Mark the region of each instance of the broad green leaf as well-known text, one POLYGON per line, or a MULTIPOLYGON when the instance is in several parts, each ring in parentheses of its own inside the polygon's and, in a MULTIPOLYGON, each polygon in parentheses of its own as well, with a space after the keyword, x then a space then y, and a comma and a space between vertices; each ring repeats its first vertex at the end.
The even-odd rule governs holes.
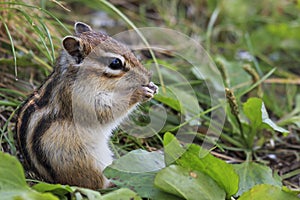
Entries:
POLYGON ((49 193, 39 193, 33 190, 27 189, 13 189, 9 190, 5 190, 7 191, 0 190, 0 194, 1 200, 59 200, 59 198, 58 198, 53 195, 49 193))
POLYGON ((180 145, 179 141, 174 137, 174 135, 169 132, 168 132, 164 134, 164 141, 163 139, 165 158, 164 156, 165 162, 165 164, 168 166, 174 163, 185 151, 180 145))
POLYGON ((96 199, 102 200, 101 198, 101 194, 98 192, 90 189, 73 186, 72 187, 67 185, 55 184, 51 184, 42 182, 33 186, 32 188, 40 192, 50 192, 55 195, 59 197, 59 199, 68 199, 66 195, 71 193, 76 196, 80 196, 85 195, 83 196, 88 197, 84 199, 93 200, 98 200, 96 199))
POLYGON ((265 125, 266 124, 274 130, 281 133, 288 133, 289 131, 285 129, 278 126, 270 119, 264 104, 263 102, 261 107, 262 117, 262 121, 265 125))
POLYGON ((9 200, 13 199, 28 200, 58 200, 58 198, 48 193, 42 194, 35 191, 30 188, 29 187, 26 183, 24 172, 22 167, 18 160, 14 157, 8 154, 1 152, 0 153, 0 194, 1 200, 9 200))
MULTIPOLYGON (((155 95, 155 99, 168 106, 172 108, 177 111, 180 111, 180 104, 179 102, 169 89, 166 89, 166 93, 163 94, 159 93, 155 95)), ((161 87, 160 90, 161 91, 162 91, 161 87)))
POLYGON ((138 193, 139 195, 140 196, 144 198, 148 198, 160 200, 167 199, 171 200, 175 200, 179 199, 162 191, 154 187, 154 180, 156 173, 156 172, 135 173, 131 173, 123 171, 119 171, 113 168, 107 167, 104 172, 105 176, 111 179, 111 183, 112 181, 116 186, 124 188, 128 188, 138 193))
MULTIPOLYGON (((103 200, 102 196, 101 195, 98 191, 95 191, 90 189, 77 187, 73 186, 74 187, 71 187, 75 196, 78 194, 82 194, 88 198, 84 198, 84 199, 91 200, 103 200)), ((75 199, 78 200, 80 199, 75 199)))
POLYGON ((201 149, 201 147, 194 144, 191 144, 187 149, 185 153, 177 160, 177 163, 185 168, 199 171, 209 175, 212 179, 216 181, 219 186, 225 190, 228 198, 233 195, 238 191, 238 186, 239 178, 235 171, 234 172, 233 166, 220 159, 213 156, 209 153, 205 153, 205 150, 201 149), (200 155, 204 153, 204 156, 200 155))
POLYGON ((250 120, 252 129, 259 129, 263 128, 267 125, 270 128, 276 131, 283 133, 287 133, 288 131, 276 125, 269 117, 266 109, 264 104, 262 100, 258 98, 249 98, 246 103, 243 104, 243 107, 244 113, 247 117, 250 120))
POLYGON ((296 196, 297 194, 300 198, 299 194, 300 196, 300 190, 299 189, 293 190, 289 189, 287 186, 283 186, 282 189, 283 191, 291 194, 296 196))
POLYGON ((46 192, 50 192, 60 197, 62 197, 69 193, 72 193, 74 191, 70 186, 66 185, 56 184, 51 184, 42 182, 33 186, 32 188, 39 192, 43 192, 42 193, 46 192))
POLYGON ((158 152, 150 152, 143 150, 139 149, 130 152, 124 156, 114 161, 110 167, 111 168, 117 169, 118 171, 122 171, 132 173, 143 173, 157 171, 165 167, 164 160, 164 158, 162 154, 158 152))
POLYGON ((181 109, 180 111, 183 115, 184 113, 185 119, 186 121, 190 120, 189 124, 192 125, 199 125, 199 120, 195 119, 190 119, 193 117, 203 111, 200 107, 193 89, 189 86, 181 86, 183 87, 175 86, 172 85, 168 87, 176 96, 176 99, 178 99, 180 103, 180 107, 181 109))
POLYGON ((134 192, 126 188, 123 188, 119 189, 113 192, 111 192, 107 194, 102 197, 102 200, 141 200, 141 197, 140 197, 134 192))
POLYGON ((243 107, 244 113, 249 120, 250 120, 252 128, 255 129, 257 129, 262 123, 262 105, 263 103, 261 99, 257 98, 249 98, 243 105, 243 107))
POLYGON ((177 164, 187 169, 200 171, 210 176, 214 180, 216 181, 218 185, 226 191, 228 197, 234 195, 238 190, 238 183, 239 179, 238 176, 231 165, 226 163, 226 162, 211 155, 208 151, 203 149, 199 145, 192 144, 187 148, 183 148, 175 137, 175 136, 170 133, 166 133, 164 136, 165 160, 167 165, 176 161, 177 164))
POLYGON ((193 89, 190 85, 187 80, 186 80, 181 77, 177 82, 167 84, 167 85, 164 89, 160 88, 161 93, 157 94, 155 97, 155 99, 167 105, 177 111, 178 111, 184 115, 186 121, 191 120, 188 122, 192 125, 199 125, 199 120, 195 119, 190 119, 194 116, 198 114, 202 111, 202 108, 200 108, 196 95, 193 89), (179 85, 177 84, 180 83, 179 85))
POLYGON ((149 152, 142 150, 136 150, 130 152, 126 155, 117 160, 114 161, 113 164, 105 169, 104 173, 106 177, 110 178, 113 183, 119 187, 123 187, 131 189, 138 193, 142 197, 146 198, 159 199, 177 199, 163 192, 154 187, 154 178, 158 170, 159 170, 165 166, 164 163, 163 155, 156 152, 149 152))
POLYGON ((235 170, 238 174, 240 179, 238 192, 235 196, 239 196, 250 189, 254 186, 260 184, 268 184, 280 187, 282 186, 281 181, 279 176, 273 175, 272 171, 269 167, 265 166, 252 162, 245 162, 241 164, 234 164, 233 166, 235 170))
POLYGON ((164 191, 186 199, 193 200, 225 200, 225 191, 219 187, 217 183, 211 178, 207 175, 201 172, 197 171, 191 171, 187 169, 177 165, 171 165, 162 170, 156 175, 154 185, 164 191))
POLYGON ((8 154, 1 152, 0 153, 0 186, 1 190, 12 189, 16 189, 14 190, 21 189, 28 189, 28 187, 26 183, 24 172, 22 167, 19 161, 14 157, 8 154))
POLYGON ((260 184, 262 185, 257 185, 255 186, 250 190, 242 194, 242 196, 240 196, 239 200, 269 200, 267 199, 274 200, 299 200, 299 198, 297 196, 290 193, 284 191, 279 187, 271 185, 265 184, 260 184))

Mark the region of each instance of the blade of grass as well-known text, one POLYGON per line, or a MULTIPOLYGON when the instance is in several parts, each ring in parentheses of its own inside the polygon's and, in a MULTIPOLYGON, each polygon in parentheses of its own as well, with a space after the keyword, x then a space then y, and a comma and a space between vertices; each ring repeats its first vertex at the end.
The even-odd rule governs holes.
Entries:
MULTIPOLYGON (((53 68, 44 61, 35 55, 33 54, 32 53, 33 59, 34 60, 39 63, 43 66, 48 70, 51 71, 52 69, 53 68)), ((29 54, 29 50, 28 50, 23 47, 19 45, 15 45, 15 47, 21 51, 26 54, 29 54)), ((0 41, 2 41, 9 44, 9 41, 5 40, 4 38, 0 38, 0 41)))
POLYGON ((2 97, 6 100, 5 101, 13 103, 16 103, 18 106, 21 102, 17 100, 16 99, 5 95, 0 93, 0 97, 2 97))
POLYGON ((40 23, 44 29, 46 33, 48 40, 49 38, 49 43, 51 48, 52 58, 52 65, 55 59, 55 51, 52 39, 51 34, 47 27, 42 21, 42 20, 39 19, 40 23))
POLYGON ((225 105, 226 103, 227 102, 222 102, 224 103, 221 103, 204 111, 196 115, 195 115, 188 120, 187 120, 181 124, 175 127, 168 131, 172 132, 175 131, 189 123, 194 120, 199 118, 200 117, 201 117, 225 105))
POLYGON ((0 100, 0 105, 3 106, 9 106, 16 107, 20 104, 10 101, 0 100))
POLYGON ((3 92, 13 95, 20 97, 20 96, 24 98, 27 98, 25 97, 27 96, 22 93, 18 91, 6 88, 0 88, 0 92, 3 92))
POLYGON ((26 35, 29 40, 34 43, 39 50, 39 52, 43 53, 47 58, 49 60, 50 60, 52 64, 54 62, 53 58, 50 53, 47 45, 45 40, 44 39, 45 35, 43 33, 37 26, 29 15, 25 12, 24 11, 17 8, 13 8, 11 9, 15 9, 22 14, 30 25, 31 30, 36 33, 39 37, 41 42, 42 42, 42 47, 43 45, 44 49, 42 49, 40 43, 36 42, 28 33, 24 31, 24 27, 21 27, 17 30, 19 31, 26 35), (45 49, 46 51, 43 50, 45 49))
POLYGON ((47 51, 46 52, 47 59, 51 61, 52 64, 54 61, 52 57, 48 47, 44 38, 45 36, 38 26, 35 24, 32 25, 32 26, 34 30, 37 34, 39 36, 40 40, 41 41, 43 46, 45 47, 43 48, 47 51))
POLYGON ((254 55, 254 51, 252 43, 248 32, 247 34, 246 32, 245 37, 246 43, 248 47, 251 54, 252 56, 253 54, 253 62, 256 69, 256 70, 261 77, 263 74, 258 62, 254 55))
POLYGON ((237 100, 238 99, 242 96, 246 94, 255 88, 260 84, 265 81, 268 77, 272 75, 276 69, 277 68, 274 68, 271 70, 264 76, 258 81, 250 87, 244 91, 239 94, 236 95, 237 100))
POLYGON ((0 145, 2 144, 3 136, 12 149, 15 149, 15 145, 12 144, 12 143, 6 135, 5 132, 5 130, 7 130, 8 125, 10 121, 11 121, 13 117, 16 113, 20 106, 21 105, 17 105, 17 108, 14 110, 6 121, 2 128, 3 129, 0 129, 1 134, 0 135, 0 145))
POLYGON ((45 9, 42 8, 37 6, 27 4, 20 2, 0 2, 0 6, 1 4, 6 5, 4 4, 13 5, 22 6, 30 8, 36 9, 44 13, 54 19, 68 34, 72 34, 72 33, 61 21, 50 12, 45 9))
POLYGON ((15 47, 12 36, 11 35, 7 25, 2 17, 0 16, 2 23, 4 27, 9 38, 12 51, 14 62, 15 75, 16 81, 18 76, 17 71, 17 60, 16 56, 15 47))
POLYGON ((206 36, 206 51, 209 52, 210 52, 211 37, 212 33, 213 27, 217 19, 220 12, 220 9, 217 7, 213 12, 210 18, 207 29, 206 36))
POLYGON ((299 174, 300 174, 300 168, 297 169, 292 171, 285 174, 281 176, 283 180, 286 179, 290 178, 299 174))
MULTIPOLYGON (((29 41, 33 44, 36 45, 34 46, 38 49, 38 53, 39 52, 50 60, 45 50, 44 52, 43 49, 39 42, 36 41, 33 37, 29 35, 30 34, 26 32, 23 27, 16 26, 16 30, 23 35, 26 36, 26 37, 28 40, 29 41)), ((31 50, 28 50, 28 52, 31 52, 31 50)))
MULTIPOLYGON (((45 55, 49 61, 50 60, 52 64, 54 61, 52 56, 51 55, 45 40, 44 37, 46 37, 46 33, 45 35, 35 23, 29 14, 28 14, 24 11, 18 8, 15 8, 16 10, 22 14, 31 26, 30 27, 33 31, 34 32, 39 36, 40 40, 41 41, 43 46, 46 51, 45 55)), ((44 52, 40 47, 40 52, 44 52)), ((28 38, 30 38, 29 36, 28 38)))

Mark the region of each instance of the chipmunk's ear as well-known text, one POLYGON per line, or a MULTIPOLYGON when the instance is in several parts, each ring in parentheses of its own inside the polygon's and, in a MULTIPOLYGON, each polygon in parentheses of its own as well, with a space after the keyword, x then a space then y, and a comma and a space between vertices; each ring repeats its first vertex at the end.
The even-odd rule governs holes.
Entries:
POLYGON ((62 43, 64 48, 68 53, 70 55, 74 58, 76 63, 78 64, 81 63, 84 57, 83 48, 83 44, 80 38, 73 36, 66 36, 63 40, 63 42, 62 43))
POLYGON ((76 22, 74 26, 75 32, 76 34, 80 34, 84 32, 92 31, 92 28, 88 25, 82 22, 76 22))

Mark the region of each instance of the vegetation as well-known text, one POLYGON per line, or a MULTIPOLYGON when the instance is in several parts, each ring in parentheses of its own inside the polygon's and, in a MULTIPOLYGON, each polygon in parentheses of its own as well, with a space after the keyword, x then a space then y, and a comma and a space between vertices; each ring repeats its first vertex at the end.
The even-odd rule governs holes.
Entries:
MULTIPOLYGON (((7 200, 17 196, 23 199, 114 199, 189 199, 296 199, 300 192, 299 179, 300 175, 300 99, 299 86, 300 82, 299 57, 300 24, 299 19, 300 3, 296 1, 275 0, 249 1, 238 0, 186 1, 115 1, 93 0, 84 2, 72 0, 63 3, 58 1, 0 1, 0 77, 0 132, 0 150, 11 155, 0 153, 0 196, 7 200), (203 55, 203 63, 195 63, 203 68, 208 61, 210 65, 214 60, 222 78, 221 84, 213 75, 202 76, 193 65, 198 54, 192 51, 186 51, 181 55, 168 51, 137 51, 146 67, 155 64, 153 80, 160 86, 160 92, 152 101, 145 104, 131 117, 137 128, 149 124, 153 106, 160 106, 158 121, 166 120, 162 128, 152 133, 153 137, 134 137, 145 132, 129 133, 125 125, 116 131, 112 139, 112 147, 118 159, 104 172, 117 187, 98 192, 72 186, 53 185, 33 180, 26 180, 20 164, 15 157, 22 161, 14 137, 18 108, 30 93, 37 88, 51 71, 60 48, 61 37, 72 33, 73 22, 80 20, 91 24, 95 27, 108 32, 112 35, 127 29, 133 29, 143 36, 146 32, 135 27, 164 27, 179 31, 203 46, 210 57, 203 55), (215 99, 209 88, 210 82, 215 87, 223 88, 224 98, 220 97, 215 99), (218 116, 213 120, 214 112, 227 111, 223 124, 217 124, 218 116), (168 76, 175 71, 185 78, 194 93, 190 93, 181 76, 168 76), (39 182, 30 188, 26 181, 39 182), (159 152, 164 148, 164 156, 159 152), (162 118, 164 112, 167 119, 162 118), (204 145, 210 148, 205 150, 204 145)), ((156 40, 163 41, 161 34, 156 40)))

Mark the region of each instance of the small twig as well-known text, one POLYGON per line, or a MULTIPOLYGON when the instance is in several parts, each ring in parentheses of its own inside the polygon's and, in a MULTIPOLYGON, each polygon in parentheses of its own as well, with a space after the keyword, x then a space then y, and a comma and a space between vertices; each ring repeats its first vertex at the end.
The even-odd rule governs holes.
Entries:
POLYGON ((298 79, 289 79, 275 78, 271 78, 263 81, 265 82, 263 83, 272 83, 287 84, 291 84, 300 85, 300 78, 298 79))
POLYGON ((245 161, 237 158, 235 158, 222 154, 212 151, 211 150, 211 154, 215 155, 217 157, 222 158, 226 160, 231 160, 229 161, 241 163, 245 161))
POLYGON ((67 7, 63 5, 64 3, 65 2, 61 2, 54 0, 50 0, 54 3, 55 3, 65 10, 69 12, 71 12, 71 10, 67 8, 65 8, 67 7))
POLYGON ((289 178, 297 175, 300 174, 300 169, 295 169, 297 170, 294 170, 285 174, 281 176, 283 180, 284 179, 288 179, 289 178))

